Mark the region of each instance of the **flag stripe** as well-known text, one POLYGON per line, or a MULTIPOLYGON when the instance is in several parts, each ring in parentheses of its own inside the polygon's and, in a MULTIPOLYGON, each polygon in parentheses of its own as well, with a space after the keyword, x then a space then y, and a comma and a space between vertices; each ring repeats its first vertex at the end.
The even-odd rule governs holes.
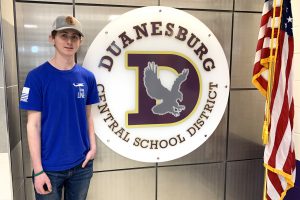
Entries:
MULTIPOLYGON (((273 88, 271 99, 273 99, 273 101, 271 101, 270 110, 271 114, 270 135, 274 135, 275 137, 276 138, 270 137, 269 149, 268 152, 270 151, 271 153, 270 158, 266 157, 266 162, 272 166, 275 166, 276 161, 275 163, 276 154, 278 150, 283 135, 282 128, 283 124, 286 121, 282 121, 281 122, 282 124, 277 125, 277 123, 280 119, 282 120, 282 106, 284 102, 284 99, 280 98, 280 97, 284 96, 282 89, 278 90, 278 86, 281 87, 284 81, 281 79, 286 77, 278 77, 282 74, 280 73, 281 67, 281 56, 278 56, 277 59, 275 69, 273 88), (275 103, 275 110, 273 110, 273 108, 275 103)), ((281 55, 281 47, 278 51, 278 55, 281 55)), ((285 120, 286 119, 284 117, 283 120, 285 120)), ((283 44, 278 44, 281 45, 283 44)))
POLYGON ((275 199, 280 199, 277 197, 280 197, 279 194, 282 190, 281 184, 279 179, 277 175, 276 177, 276 174, 270 171, 268 171, 268 177, 267 188, 267 192, 270 198, 270 199, 274 200, 275 199))

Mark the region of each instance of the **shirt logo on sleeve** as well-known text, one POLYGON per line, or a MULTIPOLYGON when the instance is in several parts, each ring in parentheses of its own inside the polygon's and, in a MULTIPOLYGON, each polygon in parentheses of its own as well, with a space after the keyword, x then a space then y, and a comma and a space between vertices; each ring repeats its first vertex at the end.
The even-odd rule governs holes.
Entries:
POLYGON ((23 87, 23 88, 20 101, 27 102, 28 102, 29 92, 30 92, 30 88, 27 87, 23 87))

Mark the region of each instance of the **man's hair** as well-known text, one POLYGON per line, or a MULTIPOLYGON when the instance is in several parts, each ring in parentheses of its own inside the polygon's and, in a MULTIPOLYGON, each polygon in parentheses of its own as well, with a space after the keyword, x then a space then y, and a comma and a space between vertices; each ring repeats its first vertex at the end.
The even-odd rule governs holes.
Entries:
POLYGON ((54 38, 55 38, 56 35, 58 31, 54 30, 51 32, 51 37, 54 38))

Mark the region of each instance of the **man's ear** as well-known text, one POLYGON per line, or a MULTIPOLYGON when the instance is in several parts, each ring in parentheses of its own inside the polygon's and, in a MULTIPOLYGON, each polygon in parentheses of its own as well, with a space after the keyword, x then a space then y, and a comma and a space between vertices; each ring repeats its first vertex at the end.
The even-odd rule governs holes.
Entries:
POLYGON ((54 46, 55 46, 54 37, 53 39, 52 35, 49 35, 48 39, 49 43, 50 43, 54 46))

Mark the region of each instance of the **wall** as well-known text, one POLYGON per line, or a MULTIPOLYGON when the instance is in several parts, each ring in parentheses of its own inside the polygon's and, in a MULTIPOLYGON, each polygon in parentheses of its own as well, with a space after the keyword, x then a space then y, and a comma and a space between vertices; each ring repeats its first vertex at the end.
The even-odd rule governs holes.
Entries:
POLYGON ((10 163, 9 144, 7 126, 6 103, 6 94, 5 96, 6 90, 5 80, 4 59, 4 50, 3 37, 4 39, 3 32, 3 21, 6 19, 2 19, 4 14, 3 13, 1 8, 3 7, 0 3, 0 139, 1 137, 0 144, 0 177, 2 177, 0 183, 0 194, 4 194, 0 196, 0 200, 11 199, 12 199, 12 187, 11 174, 10 163))
POLYGON ((17 71, 16 52, 15 37, 14 14, 14 0, 1 0, 1 43, 1 53, 0 92, 0 139, 0 175, 1 179, 0 186, 0 199, 7 200, 14 198, 15 199, 22 199, 24 195, 24 184, 22 156, 21 134, 20 129, 20 119, 18 107, 18 86, 17 71))
MULTIPOLYGON (((227 109, 220 124, 213 135, 199 148, 185 157, 165 163, 144 163, 132 161, 118 155, 106 147, 101 141, 97 140, 98 152, 95 162, 94 173, 88 199, 129 200, 183 200, 201 199, 220 200, 249 200, 262 198, 264 169, 262 165, 263 147, 261 143, 261 130, 263 118, 264 99, 251 84, 252 68, 261 14, 262 4, 260 0, 249 1, 245 0, 189 0, 185 1, 169 0, 75 0, 29 1, 23 1, 16 1, 16 15, 18 39, 19 80, 21 89, 28 71, 50 58, 54 51, 47 40, 52 22, 57 15, 74 15, 82 22, 86 37, 78 55, 78 63, 82 63, 88 47, 96 35, 111 19, 136 7, 151 5, 159 5, 170 6, 183 9, 203 21, 216 35, 224 49, 231 70, 231 84, 230 97, 227 109)), ((24 168, 26 192, 26 198, 29 200, 33 199, 31 176, 31 168, 26 138, 26 114, 22 110, 21 117, 22 140, 24 155, 24 168)))
MULTIPOLYGON (((263 149, 260 138, 264 101, 251 84, 252 64, 253 62, 262 6, 262 0, 217 0, 213 1, 205 0, 189 0, 185 1, 165 0, 73 0, 30 0, 16 0, 16 27, 13 18, 13 0, 1 0, 0 8, 1 26, 0 39, 1 43, 0 54, 0 175, 0 200, 11 199, 13 195, 16 200, 33 199, 31 177, 31 169, 26 138, 26 116, 23 111, 19 117, 18 105, 18 88, 22 88, 26 74, 31 69, 50 57, 54 51, 47 41, 50 25, 57 15, 65 14, 76 15, 83 23, 86 34, 86 38, 78 56, 78 62, 82 63, 86 51, 95 36, 112 18, 136 7, 150 5, 164 5, 180 8, 196 16, 208 26, 216 35, 224 49, 230 66, 231 76, 231 87, 229 103, 225 114, 219 126, 211 138, 191 154, 171 162, 147 164, 129 160, 114 153, 98 140, 98 153, 95 163, 94 176, 88 199, 129 200, 141 199, 146 200, 217 199, 236 200, 261 199, 262 193, 263 171, 262 163, 263 149), (18 70, 16 62, 14 32, 15 27, 17 32, 18 62, 18 70), (18 86, 17 74, 18 74, 20 86, 18 86), (27 188, 25 197, 24 184, 27 188), (19 122, 21 116, 21 127, 19 122), (22 148, 24 156, 22 159, 22 148)), ((300 34, 300 13, 295 11, 300 5, 299 1, 292 0, 293 5, 295 46, 294 65, 295 73, 294 89, 295 93, 295 132, 294 136, 297 160, 300 160, 300 92, 300 70, 299 66, 300 60, 299 38, 300 34)))

